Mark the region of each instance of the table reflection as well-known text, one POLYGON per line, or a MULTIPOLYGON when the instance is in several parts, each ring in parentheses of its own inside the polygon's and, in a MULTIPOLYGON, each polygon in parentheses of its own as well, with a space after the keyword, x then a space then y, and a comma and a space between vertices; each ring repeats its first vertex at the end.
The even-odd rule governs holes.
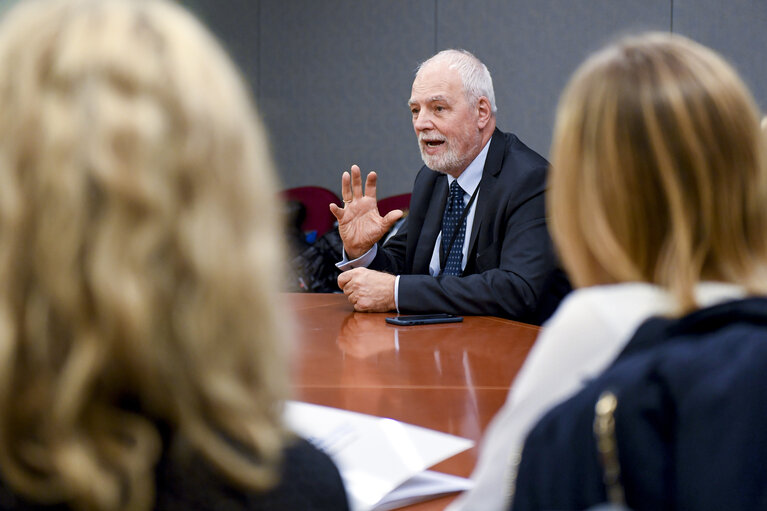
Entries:
MULTIPOLYGON (((466 316, 463 323, 400 327, 385 323, 385 318, 395 313, 355 313, 344 295, 290 295, 289 299, 296 314, 296 344, 294 364, 294 388, 298 399, 399 420, 469 438, 478 441, 491 418, 505 400, 509 386, 533 343, 540 328, 498 318, 466 316)), ((438 469, 464 476, 470 475, 476 456, 476 450, 472 449, 442 463, 438 469)))
MULTIPOLYGON (((345 373, 350 371, 364 379, 385 377, 390 384, 403 384, 425 386, 449 385, 472 388, 475 384, 474 358, 479 358, 482 365, 487 361, 482 348, 474 352, 470 332, 460 323, 411 326, 403 327, 391 325, 385 322, 385 314, 351 313, 343 319, 336 343, 344 358, 345 373)), ((354 383, 347 378, 345 383, 354 383)))
POLYGON ((388 325, 380 315, 373 315, 366 313, 351 313, 344 319, 337 340, 337 345, 344 354, 356 358, 364 359, 383 352, 398 350, 398 330, 388 325))

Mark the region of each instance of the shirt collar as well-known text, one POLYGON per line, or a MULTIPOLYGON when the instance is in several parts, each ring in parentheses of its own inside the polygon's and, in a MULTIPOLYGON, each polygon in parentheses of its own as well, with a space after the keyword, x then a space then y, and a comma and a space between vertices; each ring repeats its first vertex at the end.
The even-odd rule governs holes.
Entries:
MULTIPOLYGON (((492 136, 477 156, 460 175, 457 179, 459 184, 466 194, 472 195, 480 183, 487 156, 489 150, 489 146, 492 136)), ((448 186, 457 178, 447 174, 448 186)))

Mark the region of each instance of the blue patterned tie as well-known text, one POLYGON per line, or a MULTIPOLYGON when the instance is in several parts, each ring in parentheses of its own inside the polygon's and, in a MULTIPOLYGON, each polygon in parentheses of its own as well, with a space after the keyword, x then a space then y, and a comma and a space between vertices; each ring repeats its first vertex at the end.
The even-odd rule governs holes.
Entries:
POLYGON ((441 274, 444 275, 461 275, 462 271, 461 265, 463 256, 462 252, 463 248, 466 228, 466 219, 461 220, 464 208, 464 191, 455 179, 450 186, 450 194, 443 215, 441 245, 442 256, 446 258, 445 266, 441 274), (446 252, 457 227, 458 232, 448 255, 446 252))

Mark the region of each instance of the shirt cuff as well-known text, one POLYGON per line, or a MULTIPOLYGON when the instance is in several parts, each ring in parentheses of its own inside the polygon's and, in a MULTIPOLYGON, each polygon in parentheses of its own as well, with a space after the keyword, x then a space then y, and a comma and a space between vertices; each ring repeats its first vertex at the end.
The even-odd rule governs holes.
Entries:
POLYGON ((377 244, 374 244, 371 249, 361 256, 353 260, 349 260, 345 251, 343 251, 343 260, 335 264, 339 270, 344 271, 359 267, 366 267, 370 265, 377 254, 377 244))

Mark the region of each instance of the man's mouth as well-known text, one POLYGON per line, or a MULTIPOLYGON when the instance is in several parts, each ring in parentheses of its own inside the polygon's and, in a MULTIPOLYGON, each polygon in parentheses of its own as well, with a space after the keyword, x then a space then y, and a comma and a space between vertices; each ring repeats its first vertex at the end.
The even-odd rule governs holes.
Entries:
POLYGON ((446 142, 446 139, 443 137, 433 135, 429 136, 421 135, 419 140, 426 146, 432 148, 442 145, 446 142))

